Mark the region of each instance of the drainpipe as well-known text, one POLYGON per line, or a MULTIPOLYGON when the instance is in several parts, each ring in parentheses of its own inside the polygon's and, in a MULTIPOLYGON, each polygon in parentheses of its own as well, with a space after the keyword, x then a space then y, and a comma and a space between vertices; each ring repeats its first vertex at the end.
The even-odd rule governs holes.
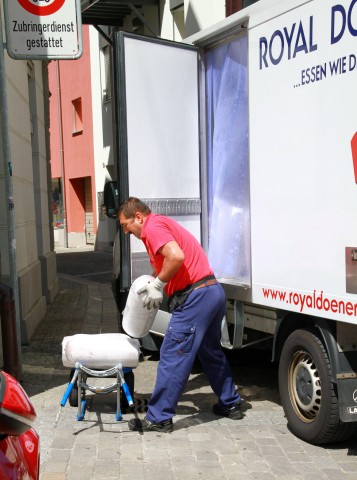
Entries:
POLYGON ((63 135, 62 112, 61 87, 60 68, 60 64, 58 59, 55 63, 56 65, 56 86, 57 90, 58 112, 59 138, 60 142, 60 155, 61 173, 62 191, 63 213, 63 221, 64 243, 64 247, 68 248, 67 220, 66 207, 66 194, 65 175, 64 154, 63 135))
MULTIPOLYGON (((6 296, 6 301, 13 302, 10 316, 6 315, 7 319, 6 324, 9 329, 8 332, 2 330, 3 343, 11 340, 11 345, 7 344, 5 350, 12 350, 13 354, 18 358, 11 358, 17 365, 12 373, 17 373, 17 380, 22 374, 21 351, 21 339, 20 310, 19 293, 16 260, 16 242, 15 233, 14 210, 11 155, 9 135, 9 125, 6 78, 4 52, 5 46, 3 42, 2 21, 0 13, 0 111, 1 137, 0 139, 4 164, 5 190, 7 201, 7 225, 9 252, 9 262, 10 280, 13 291, 6 296)), ((5 313, 1 312, 2 320, 5 313)))
MULTIPOLYGON (((54 227, 53 229, 54 222, 51 193, 52 189, 51 162, 50 135, 48 127, 45 134, 46 154, 46 164, 47 178, 48 194, 47 196, 48 202, 49 222, 48 229, 50 241, 50 251, 53 252, 55 251, 54 238, 54 227)), ((48 68, 49 62, 42 61, 42 80, 44 88, 48 95, 49 90, 48 75, 48 68)), ((45 113, 44 115, 45 121, 49 126, 50 124, 49 102, 45 100, 44 105, 45 113)))

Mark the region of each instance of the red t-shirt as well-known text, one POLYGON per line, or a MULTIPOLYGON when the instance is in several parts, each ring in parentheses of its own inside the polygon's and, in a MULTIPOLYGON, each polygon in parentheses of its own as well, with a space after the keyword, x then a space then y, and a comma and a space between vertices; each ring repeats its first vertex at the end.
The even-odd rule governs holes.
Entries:
POLYGON ((170 218, 160 215, 150 213, 146 219, 141 234, 141 238, 145 245, 151 262, 158 274, 159 274, 162 268, 164 257, 157 251, 170 241, 176 241, 183 252, 185 257, 184 261, 177 273, 172 278, 165 287, 166 294, 170 296, 175 292, 184 288, 200 280, 204 277, 213 273, 205 253, 203 249, 195 237, 178 223, 170 218))

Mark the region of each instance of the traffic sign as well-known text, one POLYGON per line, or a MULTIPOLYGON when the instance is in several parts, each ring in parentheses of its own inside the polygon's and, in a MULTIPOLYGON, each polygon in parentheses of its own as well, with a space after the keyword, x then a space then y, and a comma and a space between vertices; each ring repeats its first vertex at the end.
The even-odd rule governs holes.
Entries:
POLYGON ((52 14, 57 12, 64 4, 65 0, 54 0, 51 4, 47 5, 51 0, 18 0, 18 3, 27 11, 32 14, 43 16, 52 14), (40 3, 42 1, 47 3, 40 3))
POLYGON ((82 55, 82 33, 80 0, 4 0, 7 51, 10 57, 17 59, 76 59, 82 55))

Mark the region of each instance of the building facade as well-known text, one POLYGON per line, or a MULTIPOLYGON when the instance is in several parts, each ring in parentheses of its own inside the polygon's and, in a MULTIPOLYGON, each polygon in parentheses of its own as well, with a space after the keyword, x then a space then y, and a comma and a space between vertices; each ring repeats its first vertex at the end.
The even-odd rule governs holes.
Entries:
POLYGON ((58 290, 58 283, 53 238, 52 217, 49 205, 51 184, 50 159, 48 92, 48 75, 47 62, 27 60, 15 60, 9 57, 4 47, 1 62, 1 118, 2 126, 1 135, 0 188, 0 283, 12 287, 16 306, 17 332, 20 344, 28 343, 37 327, 44 317, 48 303, 52 302, 58 290))
POLYGON ((50 115, 51 119, 50 133, 52 176, 52 210, 54 221, 55 242, 64 246, 72 247, 80 245, 94 243, 96 231, 97 215, 93 206, 95 202, 92 186, 95 182, 93 139, 93 117, 91 103, 91 79, 89 67, 90 51, 88 47, 88 28, 83 27, 83 41, 86 46, 81 57, 75 61, 60 60, 52 61, 49 66, 50 115))
POLYGON ((49 66, 49 82, 50 94, 52 189, 52 208, 54 219, 54 232, 55 244, 66 247, 93 244, 96 249, 110 251, 115 234, 115 222, 105 216, 102 209, 104 183, 115 177, 114 172, 116 158, 114 137, 115 121, 113 114, 113 87, 111 37, 113 29, 126 31, 142 35, 157 36, 167 40, 182 41, 187 37, 214 24, 254 1, 232 0, 228 2, 221 0, 173 0, 161 1, 143 3, 142 7, 126 14, 121 27, 101 26, 97 29, 90 25, 83 25, 83 56, 74 62, 64 61, 51 62, 49 66))

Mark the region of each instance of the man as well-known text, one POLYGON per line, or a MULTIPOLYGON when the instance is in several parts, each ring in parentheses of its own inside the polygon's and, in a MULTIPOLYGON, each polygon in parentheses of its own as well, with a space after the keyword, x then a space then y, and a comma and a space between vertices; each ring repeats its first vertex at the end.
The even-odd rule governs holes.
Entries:
POLYGON ((172 417, 174 416, 179 398, 187 382, 197 354, 213 390, 220 401, 212 408, 215 414, 233 419, 242 419, 241 399, 234 386, 229 364, 220 346, 221 322, 225 312, 225 296, 222 288, 215 278, 203 249, 192 234, 170 218, 152 213, 148 205, 134 197, 129 197, 119 208, 119 221, 126 234, 132 234, 144 242, 156 279, 141 289, 138 293, 144 293, 143 302, 147 308, 155 308, 162 302, 164 288, 169 300, 169 305, 172 315, 161 347, 156 382, 144 420, 134 419, 129 422, 129 429, 137 431, 150 431, 171 432, 173 428, 172 417))

